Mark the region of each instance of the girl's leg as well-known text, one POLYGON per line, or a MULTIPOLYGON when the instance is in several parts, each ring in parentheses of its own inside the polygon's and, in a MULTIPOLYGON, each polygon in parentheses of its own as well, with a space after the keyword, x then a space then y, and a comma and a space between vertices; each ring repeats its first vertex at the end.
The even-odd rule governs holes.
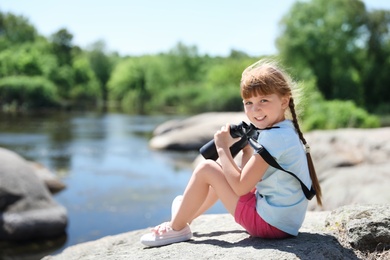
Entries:
MULTIPOLYGON (((214 190, 210 185, 209 187, 209 191, 205 201, 204 201, 202 205, 192 218, 189 224, 195 219, 201 215, 214 205, 218 200, 218 196, 216 194, 214 190)), ((172 203, 172 210, 171 221, 177 213, 178 210, 182 202, 183 196, 181 195, 182 196, 177 196, 172 203)))
POLYGON ((213 195, 210 191, 210 186, 229 212, 234 216, 235 209, 239 198, 234 192, 227 181, 220 165, 215 162, 210 160, 206 160, 196 167, 183 195, 183 199, 178 211, 171 221, 171 225, 174 230, 180 230, 186 227, 187 223, 191 222, 195 216, 208 207, 207 198, 210 199, 209 204, 212 200, 213 195), (211 194, 209 198, 209 193, 211 194))
POLYGON ((211 186, 209 186, 209 191, 206 199, 203 203, 202 205, 192 219, 193 220, 200 216, 201 215, 214 205, 218 200, 218 197, 213 187, 211 186))

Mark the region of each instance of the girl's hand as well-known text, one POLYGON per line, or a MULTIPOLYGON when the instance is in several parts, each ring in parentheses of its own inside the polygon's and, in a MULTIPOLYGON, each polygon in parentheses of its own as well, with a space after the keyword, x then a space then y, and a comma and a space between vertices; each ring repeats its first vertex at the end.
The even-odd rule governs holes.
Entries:
POLYGON ((233 138, 230 133, 230 124, 227 124, 220 129, 222 130, 217 131, 214 135, 214 141, 217 148, 228 149, 236 142, 241 139, 239 138, 241 137, 235 138, 233 138))

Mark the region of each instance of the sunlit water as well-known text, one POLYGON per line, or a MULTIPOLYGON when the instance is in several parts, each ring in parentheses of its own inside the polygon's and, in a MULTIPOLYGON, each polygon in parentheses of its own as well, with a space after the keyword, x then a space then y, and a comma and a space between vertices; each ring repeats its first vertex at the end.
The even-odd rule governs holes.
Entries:
MULTIPOLYGON (((183 153, 151 150, 148 146, 151 133, 157 125, 172 118, 165 116, 134 116, 122 114, 70 113, 20 116, 0 116, 0 146, 14 151, 29 160, 40 162, 60 177, 68 188, 53 196, 56 201, 67 208, 69 221, 67 232, 67 242, 53 253, 57 253, 71 245, 129 231, 153 226, 169 219, 171 202, 175 196, 182 193, 192 171, 191 164, 197 154, 196 152, 183 153)), ((217 213, 225 211, 218 203, 210 212, 217 213)))

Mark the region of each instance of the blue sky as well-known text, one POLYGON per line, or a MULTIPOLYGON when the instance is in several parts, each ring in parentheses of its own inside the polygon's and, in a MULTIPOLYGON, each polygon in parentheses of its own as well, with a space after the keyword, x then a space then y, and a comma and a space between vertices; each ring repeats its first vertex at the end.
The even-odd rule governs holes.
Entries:
MULTIPOLYGON (((201 54, 220 55, 228 55, 231 49, 243 51, 251 55, 262 55, 276 53, 275 40, 278 35, 278 22, 296 0, 241 0, 237 1, 217 0, 114 0, 107 1, 93 0, 1 0, 0 7, 1 12, 9 12, 26 17, 37 29, 40 34, 48 36, 65 27, 74 36, 73 43, 84 48, 100 39, 105 41, 109 51, 117 51, 122 55, 131 55, 154 54, 170 50, 180 41, 187 45, 196 45, 201 54)), ((390 9, 390 0, 363 0, 368 8, 390 9)))

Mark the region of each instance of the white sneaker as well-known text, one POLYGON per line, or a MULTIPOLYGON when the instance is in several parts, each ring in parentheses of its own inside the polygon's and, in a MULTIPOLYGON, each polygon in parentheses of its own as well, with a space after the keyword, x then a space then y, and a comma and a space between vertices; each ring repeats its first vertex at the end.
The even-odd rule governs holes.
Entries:
POLYGON ((162 246, 174 243, 183 242, 188 240, 192 238, 192 233, 188 225, 180 231, 176 231, 172 229, 169 222, 166 222, 153 228, 151 233, 146 234, 141 237, 140 242, 145 245, 151 247, 162 246))

